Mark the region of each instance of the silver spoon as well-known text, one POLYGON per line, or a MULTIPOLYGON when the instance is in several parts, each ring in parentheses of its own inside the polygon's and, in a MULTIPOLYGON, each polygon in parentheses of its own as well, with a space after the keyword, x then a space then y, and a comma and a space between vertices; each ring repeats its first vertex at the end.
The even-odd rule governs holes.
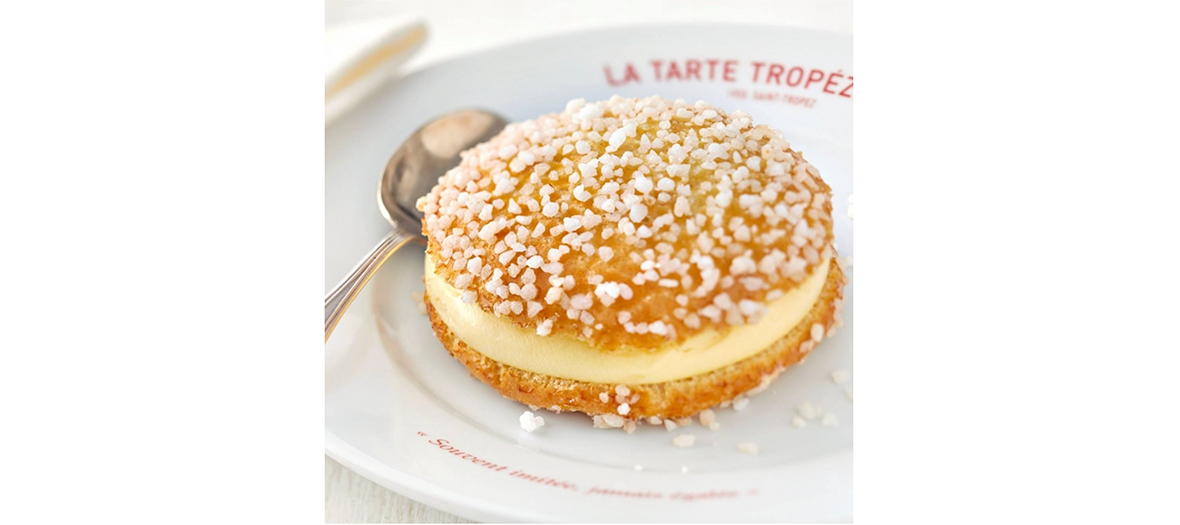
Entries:
POLYGON ((507 120, 486 110, 461 110, 442 116, 421 127, 404 142, 392 156, 378 185, 377 198, 380 212, 394 228, 338 286, 326 295, 325 306, 326 323, 325 342, 331 334, 339 320, 363 287, 391 255, 408 241, 423 238, 421 231, 422 214, 416 209, 416 201, 431 190, 443 174, 460 163, 459 153, 495 136, 507 125, 507 120))

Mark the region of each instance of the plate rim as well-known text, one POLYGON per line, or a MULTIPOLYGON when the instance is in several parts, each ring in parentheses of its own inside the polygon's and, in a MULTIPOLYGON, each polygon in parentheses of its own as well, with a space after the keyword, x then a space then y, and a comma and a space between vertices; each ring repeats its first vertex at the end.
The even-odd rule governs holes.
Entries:
POLYGON ((326 455, 361 476, 404 497, 435 508, 473 521, 484 522, 510 521, 521 522, 561 521, 557 518, 529 512, 509 506, 499 506, 491 501, 465 499, 453 490, 434 482, 407 473, 385 463, 353 447, 330 431, 325 431, 325 451, 326 455))
MULTIPOLYGON (((415 66, 402 74, 393 76, 390 80, 397 82, 417 75, 425 71, 477 56, 506 50, 516 47, 528 47, 540 42, 568 38, 584 37, 590 35, 614 32, 630 32, 635 31, 701 28, 716 29, 750 29, 767 30, 776 29, 819 34, 831 37, 845 37, 852 45, 853 33, 785 24, 720 22, 716 23, 694 22, 647 22, 643 23, 580 29, 571 31, 531 36, 524 39, 505 42, 447 57, 438 60, 415 66)), ((339 117, 332 124, 340 122, 339 117)))

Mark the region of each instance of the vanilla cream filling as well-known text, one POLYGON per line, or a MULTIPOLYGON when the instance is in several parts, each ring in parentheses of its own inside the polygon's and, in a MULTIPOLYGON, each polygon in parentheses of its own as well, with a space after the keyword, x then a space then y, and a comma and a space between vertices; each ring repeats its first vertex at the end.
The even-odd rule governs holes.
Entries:
POLYGON ((435 273, 432 259, 428 254, 425 265, 425 292, 441 320, 459 339, 478 352, 500 363, 536 373, 575 380, 604 383, 647 384, 681 379, 718 369, 756 354, 783 337, 805 317, 821 294, 829 269, 830 260, 823 263, 801 284, 767 305, 768 313, 756 324, 734 326, 721 332, 709 328, 678 344, 654 352, 636 349, 599 350, 587 342, 565 334, 537 335, 535 331, 517 326, 508 319, 483 310, 478 304, 461 302, 461 292, 435 273))

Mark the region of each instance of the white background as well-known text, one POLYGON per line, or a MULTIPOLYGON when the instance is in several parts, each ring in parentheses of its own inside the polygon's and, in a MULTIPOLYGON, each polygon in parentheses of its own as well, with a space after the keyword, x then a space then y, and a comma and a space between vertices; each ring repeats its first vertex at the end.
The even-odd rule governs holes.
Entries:
MULTIPOLYGON (((226 2, 30 2, 5 4, 0 17, 0 112, 4 286, 0 375, 4 449, 2 522, 317 523, 323 519, 323 363, 319 305, 323 292, 323 5, 276 0, 226 2)), ((857 339, 856 516, 857 523, 1176 523, 1178 364, 1174 299, 1180 291, 1175 270, 1177 102, 1175 7, 1163 4, 1014 2, 862 1, 856 7, 857 339)))
MULTIPOLYGON (((852 3, 844 1, 817 1, 797 2, 741 0, 721 3, 661 1, 503 1, 441 1, 427 2, 339 0, 328 4, 326 24, 385 14, 416 15, 427 22, 430 34, 424 48, 405 65, 407 73, 448 58, 511 42, 564 32, 628 24, 691 22, 715 22, 758 23, 813 28, 850 33, 852 24, 852 3)), ((460 522, 465 520, 405 498, 366 479, 329 458, 325 458, 326 517, 328 522, 422 521, 429 522, 460 522)))

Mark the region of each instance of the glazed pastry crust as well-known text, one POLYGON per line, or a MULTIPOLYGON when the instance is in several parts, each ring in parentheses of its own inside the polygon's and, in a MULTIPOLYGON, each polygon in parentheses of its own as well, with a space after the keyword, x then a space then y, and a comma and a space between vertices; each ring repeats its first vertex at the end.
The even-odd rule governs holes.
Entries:
MULTIPOLYGON (((800 361, 819 343, 812 339, 812 328, 817 323, 823 326, 825 336, 837 327, 845 276, 836 261, 832 261, 829 273, 819 298, 806 317, 785 336, 764 350, 748 358, 720 369, 684 379, 643 385, 625 385, 631 393, 627 395, 630 410, 625 417, 631 419, 652 417, 669 418, 686 417, 733 399, 774 379, 783 369, 800 361)), ((537 407, 583 412, 589 415, 618 414, 619 403, 616 399, 616 385, 566 379, 530 372, 494 361, 468 346, 456 337, 440 319, 427 296, 424 301, 434 331, 448 352, 466 366, 472 375, 495 389, 507 398, 537 407), (604 392, 608 401, 602 401, 604 392)))
POLYGON ((816 169, 772 127, 754 124, 750 115, 683 101, 614 98, 599 102, 572 101, 565 111, 509 126, 496 137, 464 153, 462 163, 443 176, 436 187, 418 202, 436 274, 466 295, 465 301, 539 334, 566 334, 609 352, 622 347, 657 350, 707 330, 757 322, 775 296, 796 289, 824 259, 834 257, 831 191, 816 169))

